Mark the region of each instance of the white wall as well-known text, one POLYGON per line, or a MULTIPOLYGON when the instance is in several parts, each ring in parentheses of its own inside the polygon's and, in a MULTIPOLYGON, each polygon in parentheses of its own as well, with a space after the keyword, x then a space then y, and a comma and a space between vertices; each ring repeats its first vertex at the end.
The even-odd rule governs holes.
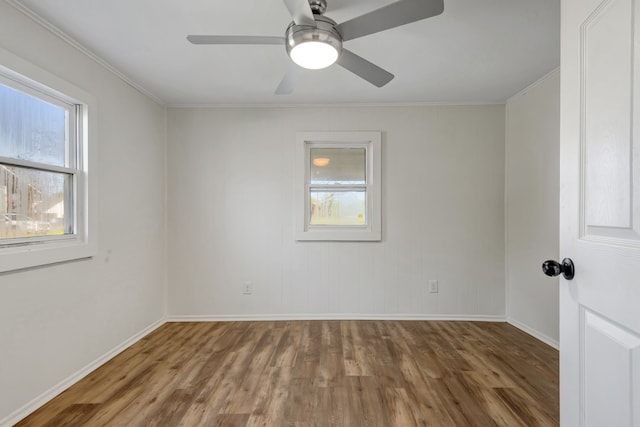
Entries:
POLYGON ((168 109, 168 146, 169 314, 178 319, 196 315, 202 318, 268 316, 300 317, 329 316, 501 317, 505 315, 504 266, 504 106, 437 106, 421 107, 168 109), (383 243, 294 242, 293 234, 293 191, 295 131, 382 130, 383 136, 383 243), (426 291, 428 279, 440 280, 440 294, 430 294, 426 291), (254 295, 246 296, 241 294, 241 282, 253 281, 254 295))
POLYGON ((559 120, 560 90, 559 71, 555 71, 531 87, 509 100, 506 106, 506 223, 508 317, 510 322, 557 347, 559 339, 559 315, 558 280, 543 275, 540 264, 547 259, 558 259, 559 235, 559 120))
POLYGON ((92 171, 99 182, 99 212, 95 218, 99 223, 99 255, 93 259, 0 275, 0 425, 13 419, 27 403, 37 398, 130 338, 164 317, 165 297, 164 251, 165 167, 165 110, 85 56, 27 18, 4 2, 0 2, 0 46, 91 93, 98 101, 98 171, 92 171))

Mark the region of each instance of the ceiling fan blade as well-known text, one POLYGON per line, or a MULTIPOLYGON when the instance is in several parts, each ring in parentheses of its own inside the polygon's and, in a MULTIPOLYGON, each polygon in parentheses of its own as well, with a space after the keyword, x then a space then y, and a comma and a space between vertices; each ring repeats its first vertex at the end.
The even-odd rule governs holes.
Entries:
POLYGON ((309 4, 308 0, 283 0, 292 17, 294 22, 298 25, 302 25, 315 27, 316 25, 315 19, 313 13, 309 4))
POLYGON ((221 44, 232 45, 236 44, 241 45, 245 44, 256 45, 283 45, 285 41, 284 37, 261 36, 233 36, 211 35, 190 35, 186 37, 188 41, 194 44, 221 44))
POLYGON ((381 68, 348 50, 343 48, 342 52, 337 61, 339 65, 366 80, 377 87, 381 87, 385 85, 393 79, 394 75, 381 68))
POLYGON ((292 64, 278 86, 275 92, 276 95, 287 95, 292 94, 294 90, 301 75, 303 70, 295 64, 292 64))
POLYGON ((337 29, 343 37, 343 41, 347 41, 360 37, 396 27, 441 14, 444 10, 444 0, 401 0, 350 20, 337 25, 337 29))

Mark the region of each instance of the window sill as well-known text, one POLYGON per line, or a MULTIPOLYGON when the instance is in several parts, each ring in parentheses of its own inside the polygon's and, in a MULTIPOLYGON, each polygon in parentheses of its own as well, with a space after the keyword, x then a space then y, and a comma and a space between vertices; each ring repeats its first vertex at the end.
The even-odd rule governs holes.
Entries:
POLYGON ((89 242, 83 242, 76 238, 70 238, 68 239, 13 246, 0 248, 0 272, 8 272, 69 261, 94 257, 97 253, 97 249, 96 245, 89 242))
POLYGON ((295 238, 299 241, 381 241, 381 233, 372 231, 366 229, 362 230, 355 229, 325 230, 315 230, 311 229, 311 230, 297 232, 295 238))

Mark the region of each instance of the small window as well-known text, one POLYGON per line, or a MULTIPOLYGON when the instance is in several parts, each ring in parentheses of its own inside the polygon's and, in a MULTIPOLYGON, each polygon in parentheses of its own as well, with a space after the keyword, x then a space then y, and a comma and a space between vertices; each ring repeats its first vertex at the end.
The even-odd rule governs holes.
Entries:
POLYGON ((90 233, 88 177, 89 162, 88 147, 88 102, 79 98, 88 96, 78 89, 4 51, 0 51, 0 99, 0 272, 91 256, 95 249, 94 232, 90 233), (15 63, 21 71, 6 66, 15 63), (39 76, 39 82, 32 79, 29 74, 39 76))
POLYGON ((380 196, 381 170, 380 151, 381 141, 380 132, 316 132, 314 133, 297 133, 297 169, 296 240, 371 241, 381 241, 381 203, 380 196))

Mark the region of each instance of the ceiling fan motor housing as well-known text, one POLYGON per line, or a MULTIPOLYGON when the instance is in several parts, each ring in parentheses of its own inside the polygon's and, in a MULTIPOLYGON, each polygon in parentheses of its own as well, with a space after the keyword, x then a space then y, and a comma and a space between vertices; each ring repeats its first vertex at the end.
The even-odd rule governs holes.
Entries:
POLYGON ((313 14, 318 15, 322 15, 326 12, 327 4, 326 0, 309 0, 309 4, 313 14))
POLYGON ((308 42, 319 42, 327 44, 335 48, 339 55, 342 51, 342 38, 340 34, 336 29, 337 23, 328 17, 316 14, 314 17, 316 21, 316 27, 302 25, 298 25, 293 22, 289 25, 285 33, 286 45, 287 52, 291 57, 291 50, 297 45, 308 42))

